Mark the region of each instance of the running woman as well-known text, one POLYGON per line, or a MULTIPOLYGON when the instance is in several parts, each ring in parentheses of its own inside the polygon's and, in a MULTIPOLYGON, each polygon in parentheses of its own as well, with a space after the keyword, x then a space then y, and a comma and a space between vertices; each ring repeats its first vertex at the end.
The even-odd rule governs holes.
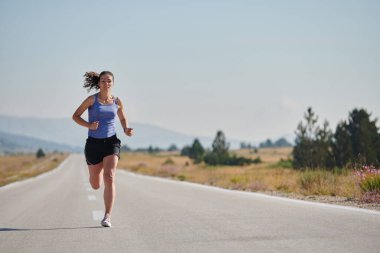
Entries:
POLYGON ((99 90, 99 92, 87 97, 77 109, 72 116, 73 120, 80 125, 89 129, 84 151, 89 171, 89 180, 93 189, 99 189, 104 180, 104 193, 105 215, 100 224, 105 227, 111 227, 111 213, 115 198, 115 173, 118 161, 120 158, 120 151, 121 141, 116 137, 115 124, 115 119, 117 114, 125 134, 128 136, 133 136, 133 129, 128 127, 128 122, 125 113, 124 107, 121 99, 112 95, 112 90, 114 83, 114 76, 112 72, 108 71, 104 71, 99 74, 95 72, 86 72, 84 76, 85 77, 84 86, 89 91, 92 89, 99 90), (84 120, 81 116, 88 109, 88 121, 84 120))

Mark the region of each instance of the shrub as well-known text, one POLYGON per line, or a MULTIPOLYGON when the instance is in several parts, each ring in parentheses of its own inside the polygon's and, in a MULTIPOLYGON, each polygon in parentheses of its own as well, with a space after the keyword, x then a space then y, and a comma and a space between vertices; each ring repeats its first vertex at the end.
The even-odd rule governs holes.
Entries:
POLYGON ((299 182, 301 187, 307 195, 308 194, 325 195, 329 195, 334 194, 334 188, 336 185, 336 176, 329 172, 324 170, 306 170, 300 174, 299 182))
POLYGON ((163 164, 164 165, 173 165, 176 163, 170 158, 169 158, 165 160, 163 164))
POLYGON ((285 168, 293 168, 293 164, 292 160, 288 158, 289 159, 283 159, 281 158, 279 162, 276 165, 276 167, 285 168))
POLYGON ((36 157, 39 158, 41 158, 45 156, 45 153, 44 152, 40 147, 36 153, 36 157))
POLYGON ((254 159, 253 158, 252 163, 259 164, 257 163, 262 163, 262 161, 260 157, 258 157, 254 159))
POLYGON ((252 160, 248 158, 242 157, 238 157, 234 155, 232 156, 227 159, 227 164, 230 165, 237 165, 241 166, 248 165, 252 163, 252 160))
POLYGON ((230 182, 234 184, 236 184, 241 183, 242 179, 241 177, 237 176, 230 178, 230 182))
POLYGON ((178 175, 177 178, 181 181, 185 181, 186 180, 186 176, 182 174, 178 175))
POLYGON ((358 181, 359 186, 363 193, 372 192, 379 192, 380 194, 380 169, 377 169, 373 166, 363 166, 361 170, 359 170, 355 171, 355 174, 358 181))

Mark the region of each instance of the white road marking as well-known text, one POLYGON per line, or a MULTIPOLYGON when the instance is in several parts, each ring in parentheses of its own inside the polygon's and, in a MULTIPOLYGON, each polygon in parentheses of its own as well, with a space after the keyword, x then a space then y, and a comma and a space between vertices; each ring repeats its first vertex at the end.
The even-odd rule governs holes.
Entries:
POLYGON ((88 195, 88 200, 94 201, 95 199, 96 201, 96 196, 94 195, 88 195))
POLYGON ((95 210, 97 211, 92 211, 92 214, 93 220, 97 221, 102 220, 104 216, 104 212, 99 210, 95 210))

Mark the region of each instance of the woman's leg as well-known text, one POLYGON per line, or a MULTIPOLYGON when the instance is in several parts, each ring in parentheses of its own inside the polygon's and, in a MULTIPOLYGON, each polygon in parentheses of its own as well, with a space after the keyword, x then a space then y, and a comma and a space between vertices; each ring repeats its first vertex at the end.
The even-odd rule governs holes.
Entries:
POLYGON ((88 165, 89 171, 89 180, 91 185, 94 190, 99 189, 102 183, 103 177, 103 162, 101 162, 95 165, 88 165))
POLYGON ((115 176, 116 168, 118 161, 118 157, 115 155, 110 155, 103 158, 104 173, 103 175, 105 188, 104 192, 105 214, 106 215, 111 215, 111 213, 113 205, 115 198, 115 176))

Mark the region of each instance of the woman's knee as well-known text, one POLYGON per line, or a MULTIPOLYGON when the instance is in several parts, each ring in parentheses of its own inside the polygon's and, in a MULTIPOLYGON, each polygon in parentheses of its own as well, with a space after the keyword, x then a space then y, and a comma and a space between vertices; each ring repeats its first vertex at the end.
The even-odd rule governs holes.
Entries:
POLYGON ((100 183, 99 181, 95 181, 90 179, 90 181, 89 179, 91 187, 95 190, 99 189, 101 184, 100 183))
POLYGON ((110 184, 114 183, 115 175, 115 170, 113 169, 108 169, 110 170, 105 170, 103 175, 104 179, 104 183, 106 184, 110 184))

